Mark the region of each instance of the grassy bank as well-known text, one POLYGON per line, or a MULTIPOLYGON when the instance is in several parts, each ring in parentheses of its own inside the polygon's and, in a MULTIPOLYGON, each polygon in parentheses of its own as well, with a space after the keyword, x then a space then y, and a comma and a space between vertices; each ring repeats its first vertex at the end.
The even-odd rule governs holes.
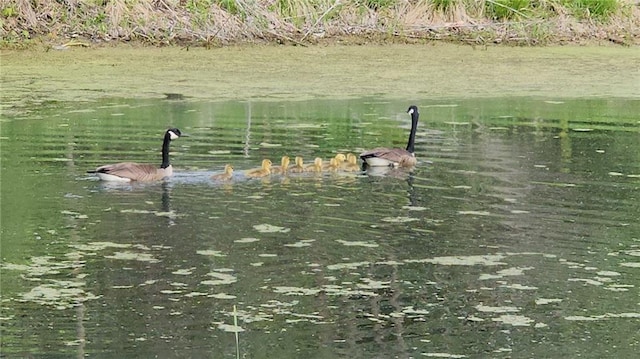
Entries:
POLYGON ((331 41, 366 42, 409 42, 431 40, 440 40, 473 44, 502 43, 522 45, 592 42, 610 42, 626 45, 640 45, 640 5, 634 0, 332 0, 39 0, 1 0, 0 5, 1 47, 22 47, 42 43, 54 45, 90 44, 112 42, 132 41, 155 45, 219 46, 232 43, 251 42, 306 44, 331 41), (69 43, 72 39, 81 41, 69 43))

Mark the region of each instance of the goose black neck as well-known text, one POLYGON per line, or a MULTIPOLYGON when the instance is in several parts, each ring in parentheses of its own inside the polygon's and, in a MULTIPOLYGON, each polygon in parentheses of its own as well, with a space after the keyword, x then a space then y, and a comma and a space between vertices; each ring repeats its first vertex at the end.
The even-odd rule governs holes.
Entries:
POLYGON ((413 154, 415 151, 415 136, 416 134, 419 115, 420 114, 416 110, 411 113, 412 122, 408 143, 406 149, 408 152, 413 154))
POLYGON ((166 168, 170 166, 169 153, 169 148, 171 140, 171 136, 169 132, 167 132, 164 137, 164 139, 162 149, 162 161, 161 168, 166 168))

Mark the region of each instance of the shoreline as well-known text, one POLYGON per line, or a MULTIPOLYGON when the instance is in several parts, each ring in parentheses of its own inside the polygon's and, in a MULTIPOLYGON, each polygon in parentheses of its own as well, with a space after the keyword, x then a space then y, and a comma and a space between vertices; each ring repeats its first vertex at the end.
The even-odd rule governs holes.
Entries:
POLYGON ((115 43, 162 47, 171 46, 214 48, 247 44, 260 45, 269 44, 303 46, 342 44, 394 44, 439 42, 480 46, 495 44, 521 46, 614 44, 624 46, 640 46, 640 2, 636 0, 604 0, 599 2, 555 0, 541 2, 525 0, 361 0, 258 0, 251 2, 244 0, 152 0, 93 2, 60 2, 53 0, 41 0, 36 7, 26 0, 6 5, 0 10, 0 48, 11 49, 42 47, 49 49, 60 49, 77 46, 102 47, 115 43))

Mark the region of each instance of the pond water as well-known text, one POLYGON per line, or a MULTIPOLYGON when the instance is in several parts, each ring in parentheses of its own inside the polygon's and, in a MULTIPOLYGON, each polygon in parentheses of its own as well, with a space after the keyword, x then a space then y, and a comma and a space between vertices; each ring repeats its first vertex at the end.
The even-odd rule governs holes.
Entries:
POLYGON ((86 103, 55 102, 2 122, 2 355, 8 357, 60 357, 262 358, 519 357, 631 357, 640 350, 640 143, 639 100, 621 98, 553 99, 510 97, 485 99, 415 100, 421 112, 416 144, 419 163, 413 172, 353 173, 275 176, 251 180, 242 174, 268 157, 276 163, 282 155, 325 158, 381 145, 405 146, 409 125, 408 102, 375 98, 340 100, 216 102, 174 99, 104 99, 86 103), (175 177, 161 183, 108 185, 85 173, 101 164, 127 160, 158 163, 162 132, 172 125, 191 135, 172 141, 171 153, 175 177), (228 162, 237 170, 232 181, 221 183, 208 179, 228 162))

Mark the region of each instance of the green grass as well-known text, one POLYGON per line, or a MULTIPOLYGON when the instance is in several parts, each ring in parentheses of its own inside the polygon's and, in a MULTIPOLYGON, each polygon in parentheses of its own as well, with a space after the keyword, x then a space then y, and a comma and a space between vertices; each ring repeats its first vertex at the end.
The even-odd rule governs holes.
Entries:
POLYGON ((486 1, 485 3, 487 14, 491 19, 503 21, 506 20, 520 20, 527 12, 532 13, 532 1, 528 0, 494 0, 492 1, 486 1))
POLYGON ((380 10, 391 7, 396 4, 396 0, 364 0, 362 1, 363 5, 364 5, 370 9, 375 10, 380 10))
POLYGON ((619 9, 619 3, 615 0, 577 0, 575 1, 563 1, 563 5, 572 9, 576 17, 583 19, 587 19, 591 18, 597 20, 606 21, 619 9))
POLYGON ((217 0, 218 5, 223 9, 227 11, 232 14, 240 14, 241 11, 236 0, 217 0))
POLYGON ((455 0, 432 0, 431 2, 435 10, 440 12, 445 13, 449 11, 456 5, 457 1, 455 0))

